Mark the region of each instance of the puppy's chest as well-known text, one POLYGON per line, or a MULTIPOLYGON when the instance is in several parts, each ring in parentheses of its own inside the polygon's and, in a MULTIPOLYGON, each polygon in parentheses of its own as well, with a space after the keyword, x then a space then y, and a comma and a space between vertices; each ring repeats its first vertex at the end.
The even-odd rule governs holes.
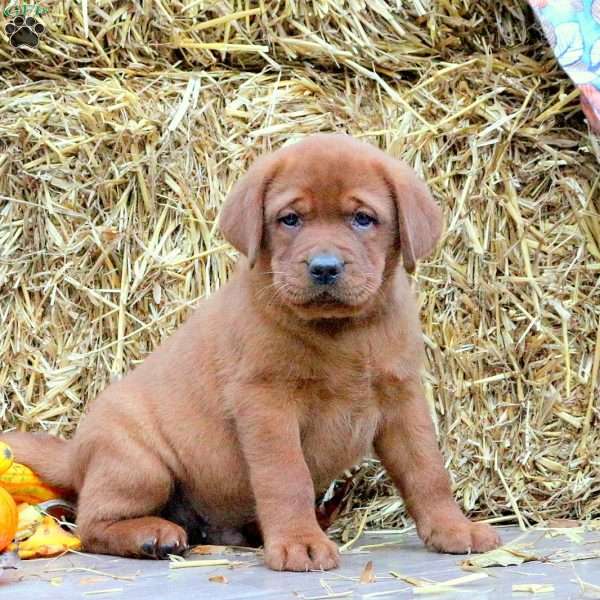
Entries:
POLYGON ((380 418, 379 408, 375 392, 372 353, 370 346, 359 338, 352 338, 340 343, 333 352, 330 348, 303 348, 297 353, 296 360, 288 362, 282 377, 295 400, 298 413, 303 452, 317 490, 325 487, 345 470, 358 462, 370 451, 380 418))
POLYGON ((341 435, 354 435, 369 425, 378 413, 375 392, 373 372, 369 361, 365 354, 357 352, 353 355, 335 358, 324 357, 322 361, 314 361, 309 365, 298 366, 299 370, 296 382, 297 399, 302 433, 304 438, 341 435), (309 368, 302 373, 302 368, 309 368))
POLYGON ((380 419, 380 413, 374 393, 368 377, 356 379, 352 385, 345 386, 337 391, 324 383, 321 387, 314 385, 312 398, 306 398, 300 420, 300 427, 303 451, 317 489, 326 486, 346 469, 360 461, 370 450, 380 419))

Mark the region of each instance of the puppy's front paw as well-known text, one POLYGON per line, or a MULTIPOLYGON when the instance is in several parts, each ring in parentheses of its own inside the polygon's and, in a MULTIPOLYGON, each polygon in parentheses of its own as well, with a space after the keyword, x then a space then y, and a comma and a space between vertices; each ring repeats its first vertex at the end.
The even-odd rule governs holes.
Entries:
POLYGON ((489 525, 482 523, 474 523, 462 516, 458 518, 445 518, 433 519, 427 524, 418 526, 418 531, 421 538, 430 549, 451 554, 478 553, 489 551, 501 545, 501 539, 495 530, 489 525))
POLYGON ((170 554, 179 555, 183 554, 187 549, 187 537, 186 533, 182 528, 175 524, 165 520, 156 518, 152 527, 141 528, 137 534, 139 551, 135 553, 143 557, 161 559, 167 559, 170 554))
POLYGON ((266 566, 274 570, 301 571, 333 569, 339 565, 339 553, 336 545, 322 532, 318 531, 314 533, 298 534, 290 536, 283 536, 266 541, 264 554, 266 566))

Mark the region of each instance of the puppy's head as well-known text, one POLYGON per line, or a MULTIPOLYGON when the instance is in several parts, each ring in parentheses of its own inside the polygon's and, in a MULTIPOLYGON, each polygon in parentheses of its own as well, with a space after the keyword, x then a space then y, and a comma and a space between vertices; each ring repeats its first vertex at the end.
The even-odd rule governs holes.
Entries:
POLYGON ((407 271, 414 271, 416 260, 432 251, 441 231, 441 211, 432 198, 425 183, 403 162, 393 159, 374 147, 344 135, 320 134, 282 149, 257 161, 233 189, 224 206, 220 222, 221 230, 228 241, 249 259, 250 267, 271 276, 271 294, 306 319, 356 316, 371 307, 387 275, 402 255, 407 271))

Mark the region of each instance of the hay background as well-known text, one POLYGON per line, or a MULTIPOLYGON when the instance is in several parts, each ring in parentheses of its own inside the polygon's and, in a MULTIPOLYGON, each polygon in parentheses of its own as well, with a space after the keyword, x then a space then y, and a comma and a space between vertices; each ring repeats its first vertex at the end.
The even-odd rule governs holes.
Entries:
MULTIPOLYGON (((317 131, 345 131, 364 138, 411 162, 428 180, 446 215, 447 231, 436 255, 420 265, 417 276, 429 363, 426 389, 437 414, 442 446, 463 507, 477 517, 515 516, 523 522, 543 518, 600 515, 600 457, 598 367, 600 360, 600 207, 599 142, 588 131, 573 87, 554 61, 525 2, 427 0, 208 2, 105 2, 53 2, 43 20, 48 30, 36 51, 15 51, 0 32, 0 425, 71 434, 85 405, 112 377, 128 371, 181 323, 194 301, 218 287, 226 278, 235 257, 214 226, 218 210, 233 182, 255 157, 279 145, 317 131)), ((389 527, 405 522, 400 502, 375 461, 359 468, 347 512, 336 529, 348 531, 365 515, 368 526, 389 527)))

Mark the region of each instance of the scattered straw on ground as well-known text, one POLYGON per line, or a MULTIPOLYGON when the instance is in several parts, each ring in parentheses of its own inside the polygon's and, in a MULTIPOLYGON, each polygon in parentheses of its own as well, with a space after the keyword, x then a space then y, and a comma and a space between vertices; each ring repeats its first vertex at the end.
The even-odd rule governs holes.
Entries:
MULTIPOLYGON (((441 441, 462 505, 477 517, 517 516, 523 524, 538 518, 600 515, 600 457, 598 372, 600 363, 600 219, 599 142, 588 131, 573 88, 551 56, 524 2, 422 0, 213 2, 194 0, 183 2, 52 2, 40 46, 34 51, 14 50, 0 32, 0 411, 3 427, 35 428, 70 435, 85 405, 112 378, 141 360, 182 321, 195 301, 224 283, 235 256, 214 226, 219 207, 234 181, 257 155, 316 131, 347 131, 403 157, 427 178, 445 212, 447 228, 437 254, 419 267, 417 282, 429 358, 428 397, 436 411, 441 441)), ((358 511, 347 512, 341 523, 388 527, 403 523, 402 504, 375 461, 360 468, 349 500, 358 511)))

